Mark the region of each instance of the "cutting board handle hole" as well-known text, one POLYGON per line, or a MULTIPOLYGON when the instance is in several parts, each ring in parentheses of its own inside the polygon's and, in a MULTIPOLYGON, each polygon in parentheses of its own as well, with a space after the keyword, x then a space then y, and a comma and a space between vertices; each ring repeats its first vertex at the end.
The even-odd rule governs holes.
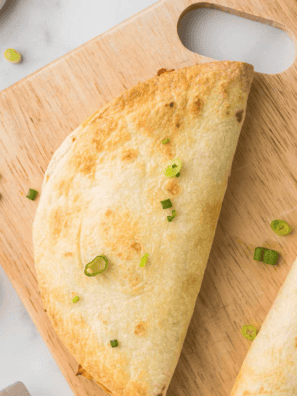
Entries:
POLYGON ((285 27, 276 22, 234 10, 234 9, 207 3, 201 3, 192 5, 183 11, 179 19, 177 27, 178 34, 181 41, 186 48, 203 56, 218 60, 224 60, 243 61, 253 65, 256 72, 268 74, 275 74, 283 72, 293 64, 295 56, 295 39, 292 32, 287 31, 285 27))

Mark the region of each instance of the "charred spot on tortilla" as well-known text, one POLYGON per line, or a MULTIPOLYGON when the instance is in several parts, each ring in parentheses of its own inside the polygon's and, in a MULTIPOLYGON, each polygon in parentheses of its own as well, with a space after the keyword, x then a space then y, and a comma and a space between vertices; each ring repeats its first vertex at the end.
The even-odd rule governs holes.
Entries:
POLYGON ((87 379, 92 380, 93 378, 80 364, 78 367, 78 370, 76 374, 75 375, 75 376, 82 375, 87 379))
POLYGON ((241 123, 243 116, 244 110, 240 110, 236 112, 235 115, 238 122, 239 123, 241 123))
POLYGON ((137 158, 138 156, 138 152, 136 150, 132 149, 127 149, 122 151, 121 160, 123 161, 130 162, 137 158))
POLYGON ((146 324, 145 322, 141 322, 137 325, 136 326, 134 330, 134 334, 137 335, 141 336, 145 335, 146 331, 146 324))
POLYGON ((202 107, 203 103, 202 105, 202 100, 199 98, 197 98, 192 104, 191 109, 194 113, 199 114, 201 111, 202 107))
POLYGON ((141 245, 137 242, 135 242, 131 244, 131 248, 132 248, 138 252, 139 251, 141 251, 141 245))
POLYGON ((177 180, 175 179, 173 179, 168 182, 165 187, 165 190, 174 196, 178 195, 179 194, 181 189, 180 188, 177 180))
POLYGON ((106 213, 105 211, 105 216, 110 216, 112 214, 112 210, 111 209, 107 209, 106 213))
POLYGON ((165 68, 161 68, 159 71, 158 69, 157 76, 159 76, 164 73, 174 71, 175 69, 168 70, 165 68))

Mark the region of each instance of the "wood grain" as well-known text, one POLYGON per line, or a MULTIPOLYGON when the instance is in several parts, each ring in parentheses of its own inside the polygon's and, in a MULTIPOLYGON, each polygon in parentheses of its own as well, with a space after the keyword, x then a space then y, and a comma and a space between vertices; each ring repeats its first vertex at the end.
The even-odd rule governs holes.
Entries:
MULTIPOLYGON (((164 0, 159 2, 103 34, 93 39, 0 93, 0 245, 0 259, 2 265, 75 395, 81 396, 105 394, 96 383, 76 374, 78 365, 57 337, 43 309, 34 268, 31 229, 38 201, 31 201, 25 198, 28 188, 34 188, 40 191, 44 173, 53 153, 71 131, 103 105, 139 81, 143 81, 155 75, 160 68, 175 69, 214 60, 195 54, 184 47, 177 34, 177 25, 182 14, 188 7, 215 6, 251 19, 263 18, 288 32, 292 37, 296 37, 297 3, 293 0, 216 0, 210 3, 181 0, 164 0)), ((243 324, 250 323, 260 327, 297 254, 297 212, 296 193, 297 171, 297 123, 295 114, 297 103, 297 77, 296 62, 282 74, 270 75, 256 73, 249 98, 246 118, 239 141, 211 253, 200 293, 178 365, 168 391, 167 396, 228 396, 251 342, 241 336, 240 329, 243 324), (252 260, 253 252, 256 245, 276 249, 281 255, 278 266, 271 266, 252 260), (294 231, 286 237, 278 237, 269 227, 270 221, 281 218, 287 221, 294 231)))

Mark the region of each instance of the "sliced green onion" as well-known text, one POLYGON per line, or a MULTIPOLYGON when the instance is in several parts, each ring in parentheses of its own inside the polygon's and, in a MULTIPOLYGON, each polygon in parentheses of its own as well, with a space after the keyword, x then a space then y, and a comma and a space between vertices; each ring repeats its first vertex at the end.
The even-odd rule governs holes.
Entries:
POLYGON ((267 250, 267 248, 259 247, 258 246, 255 250, 253 259, 259 261, 263 261, 263 255, 265 250, 267 250))
POLYGON ((270 226, 275 233, 282 236, 289 234, 292 230, 288 224, 288 223, 282 220, 275 220, 271 222, 270 226))
POLYGON ((29 189, 29 190, 26 196, 28 199, 33 200, 35 199, 38 193, 37 191, 33 189, 29 189))
POLYGON ((178 158, 174 160, 172 160, 168 163, 167 164, 164 173, 166 177, 170 177, 171 178, 176 177, 176 176, 180 171, 182 167, 182 164, 180 159, 178 158))
POLYGON ((277 263, 279 253, 273 250, 268 250, 264 251, 263 258, 263 263, 274 265, 277 263))
POLYGON ((145 267, 145 265, 147 261, 149 254, 147 253, 145 253, 143 257, 142 256, 140 264, 139 266, 141 267, 145 267))
POLYGON ((168 199, 161 201, 161 202, 163 209, 171 208, 172 206, 171 200, 169 199, 168 199))
POLYGON ((9 61, 13 63, 20 63, 21 61, 21 54, 14 49, 10 48, 7 48, 4 53, 4 57, 9 61))
POLYGON ((166 144, 170 142, 170 140, 171 139, 167 138, 162 140, 162 144, 166 144))
POLYGON ((168 223, 169 222, 173 222, 171 221, 175 218, 173 217, 176 217, 176 210, 174 210, 173 209, 172 214, 171 216, 167 216, 168 223))
POLYGON ((110 343, 112 347, 117 347, 118 345, 118 341, 116 340, 110 340, 110 343))
POLYGON ((241 334, 249 340, 254 340, 257 334, 257 330, 254 326, 250 325, 244 325, 241 330, 241 334))
POLYGON ((178 172, 175 177, 179 177, 180 176, 180 172, 178 172))
POLYGON ((104 256, 97 256, 97 257, 85 266, 84 274, 90 277, 98 275, 98 274, 103 272, 107 269, 108 265, 108 259, 104 256))
POLYGON ((79 297, 77 296, 75 296, 72 301, 73 303, 77 303, 75 302, 79 301, 79 297))

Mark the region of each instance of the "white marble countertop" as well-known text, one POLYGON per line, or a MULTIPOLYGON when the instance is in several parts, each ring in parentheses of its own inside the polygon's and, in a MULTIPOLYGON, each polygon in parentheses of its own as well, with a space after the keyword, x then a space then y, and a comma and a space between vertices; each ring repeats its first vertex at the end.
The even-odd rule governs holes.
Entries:
MULTIPOLYGON (((0 91, 6 88, 91 39, 116 25, 136 13, 157 2, 157 0, 110 0, 106 1, 90 0, 86 1, 74 0, 25 0, 7 0, 0 12, 0 91), (23 59, 20 64, 11 64, 2 55, 6 48, 13 48, 22 54, 23 59)), ((32 396, 72 396, 72 392, 15 291, 0 264, 0 390, 17 381, 21 381, 25 384, 32 396)), ((235 60, 242 60, 254 64, 256 71, 262 71, 273 74, 279 72, 278 68, 285 70, 294 60, 294 47, 292 41, 284 37, 280 39, 265 33, 265 43, 260 45, 261 32, 259 31, 248 51, 248 55, 244 51, 245 45, 233 45, 228 49, 236 51, 228 58, 235 60), (281 51, 282 56, 278 58, 278 64, 273 66, 269 57, 263 60, 263 45, 269 53, 268 42, 272 51, 281 51)), ((211 19, 212 26, 211 31, 222 39, 222 33, 226 32, 229 27, 236 29, 236 26, 229 23, 224 25, 225 30, 221 28, 219 34, 215 33, 219 23, 224 23, 220 16, 218 20, 211 19)), ((209 20, 206 14, 202 14, 200 24, 190 29, 194 35, 198 34, 201 38, 206 30, 198 32, 197 28, 206 29, 205 23, 209 20)), ((208 47, 212 52, 208 54, 216 59, 228 59, 224 54, 218 52, 217 48, 206 41, 208 47)), ((189 45, 195 52, 197 45, 197 41, 190 40, 189 45)), ((240 39, 244 40, 244 35, 249 33, 241 31, 240 39)), ((206 56, 201 48, 201 54, 206 56)), ((0 6, 4 0, 0 0, 0 6)))

